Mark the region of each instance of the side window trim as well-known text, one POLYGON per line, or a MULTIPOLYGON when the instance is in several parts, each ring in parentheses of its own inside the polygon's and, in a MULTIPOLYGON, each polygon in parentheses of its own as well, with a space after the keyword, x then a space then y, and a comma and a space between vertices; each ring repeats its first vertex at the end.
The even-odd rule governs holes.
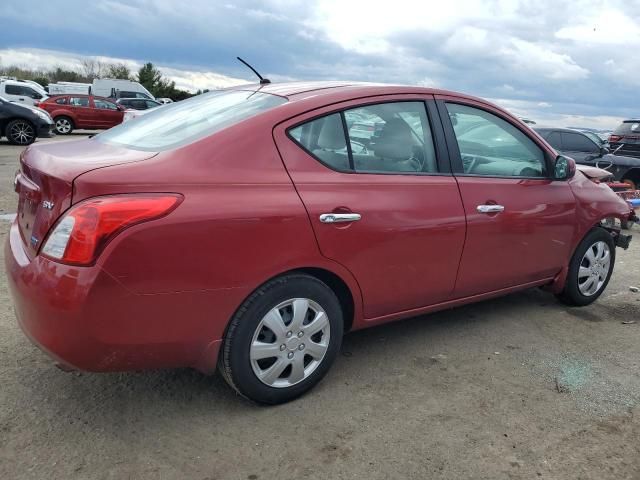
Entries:
POLYGON ((529 177, 523 176, 491 175, 465 173, 457 139, 451 122, 446 104, 451 103, 478 109, 486 112, 499 118, 512 125, 529 138, 529 135, 519 127, 513 124, 508 120, 497 113, 486 110, 477 105, 455 100, 445 100, 441 98, 436 98, 437 109, 440 116, 445 133, 445 138, 447 146, 449 150, 453 175, 457 176, 495 178, 518 179, 524 180, 529 179, 535 180, 550 179, 553 165, 548 157, 546 150, 541 147, 536 141, 532 141, 544 154, 547 176, 541 176, 529 177))
POLYGON ((349 135, 348 128, 345 115, 345 111, 341 109, 340 114, 341 120, 346 146, 348 156, 349 166, 350 171, 355 172, 355 164, 352 150, 351 145, 351 139, 349 135))
POLYGON ((433 98, 424 98, 402 99, 391 99, 383 101, 373 101, 348 107, 344 107, 307 118, 303 121, 293 123, 285 128, 285 136, 318 162, 329 169, 341 173, 349 174, 372 175, 451 176, 453 171, 452 160, 447 146, 445 130, 442 123, 436 102, 433 98), (423 103, 434 146, 437 172, 393 172, 371 171, 356 171, 344 111, 374 105, 388 103, 418 103, 423 103), (313 121, 334 114, 340 114, 345 135, 345 142, 347 146, 349 165, 349 170, 342 170, 328 164, 308 149, 292 136, 290 132, 296 128, 313 121))

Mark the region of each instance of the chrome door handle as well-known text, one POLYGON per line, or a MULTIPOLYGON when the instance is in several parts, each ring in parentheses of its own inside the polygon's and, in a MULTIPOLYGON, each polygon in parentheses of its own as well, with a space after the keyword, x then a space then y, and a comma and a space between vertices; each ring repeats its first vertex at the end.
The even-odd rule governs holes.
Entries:
POLYGON ((496 205, 491 204, 487 205, 478 205, 476 210, 480 213, 486 213, 484 214, 492 213, 496 213, 503 212, 504 210, 504 206, 500 205, 496 205))
POLYGON ((348 222, 352 222, 357 221, 361 219, 361 215, 356 213, 347 213, 343 214, 339 213, 326 213, 320 215, 319 218, 322 223, 331 223, 348 222))

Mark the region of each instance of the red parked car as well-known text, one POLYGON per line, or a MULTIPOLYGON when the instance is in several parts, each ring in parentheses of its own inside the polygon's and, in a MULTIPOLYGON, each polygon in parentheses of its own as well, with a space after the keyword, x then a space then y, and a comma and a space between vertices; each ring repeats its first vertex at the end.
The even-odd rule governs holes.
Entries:
POLYGON ((46 110, 53 118, 56 133, 64 135, 69 134, 75 129, 86 129, 90 130, 101 129, 108 129, 123 122, 124 109, 108 99, 90 95, 70 94, 50 97, 45 101, 38 104, 39 108, 46 110))
POLYGON ((543 285, 569 305, 585 305, 595 301, 605 288, 613 270, 616 246, 627 247, 630 237, 600 225, 604 218, 629 219, 630 207, 607 187, 576 171, 573 160, 559 155, 519 119, 483 100, 456 93, 425 88, 327 83, 295 83, 238 88, 202 95, 152 111, 144 116, 86 140, 30 146, 23 154, 15 183, 19 198, 18 212, 6 245, 6 266, 18 321, 28 336, 63 367, 93 371, 115 371, 190 366, 211 373, 217 366, 232 387, 257 402, 278 403, 297 397, 321 380, 337 356, 345 332, 543 285), (350 140, 352 126, 376 125, 375 134, 365 143, 350 140))

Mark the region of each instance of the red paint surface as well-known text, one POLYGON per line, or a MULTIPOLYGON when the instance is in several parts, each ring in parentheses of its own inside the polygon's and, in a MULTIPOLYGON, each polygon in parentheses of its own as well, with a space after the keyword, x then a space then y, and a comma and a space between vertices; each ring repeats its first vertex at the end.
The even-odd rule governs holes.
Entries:
POLYGON ((318 85, 272 85, 262 90, 290 97, 288 103, 187 146, 156 154, 109 146, 95 139, 29 147, 23 156, 18 187, 20 207, 6 245, 5 263, 19 321, 27 336, 67 367, 98 371, 190 366, 211 372, 227 325, 237 308, 259 285, 285 272, 305 268, 323 269, 342 279, 354 299, 353 329, 474 301, 549 282, 560 277, 581 237, 605 216, 626 217, 629 207, 604 185, 597 185, 579 173, 570 181, 481 178, 446 175, 389 175, 337 173, 324 167, 285 136, 286 127, 321 113, 384 99, 432 100, 436 94, 464 100, 497 113, 524 130, 553 158, 556 152, 511 115, 478 99, 414 87, 353 86, 318 89, 318 85), (116 193, 177 193, 185 198, 168 216, 128 228, 110 240, 92 267, 69 266, 45 258, 37 253, 59 216, 73 204, 92 197, 116 193), (362 221, 337 225, 319 223, 320 213, 351 211, 362 214, 362 221), (505 212, 493 216, 476 214, 475 206, 489 201, 505 205, 505 212), (41 207, 45 199, 55 204, 50 211, 41 207))

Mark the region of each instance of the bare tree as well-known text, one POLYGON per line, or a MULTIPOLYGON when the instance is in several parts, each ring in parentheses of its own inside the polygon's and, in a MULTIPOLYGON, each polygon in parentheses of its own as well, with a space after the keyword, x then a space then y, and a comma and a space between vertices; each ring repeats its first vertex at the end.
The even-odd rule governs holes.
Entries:
POLYGON ((102 77, 104 68, 104 64, 96 59, 86 58, 81 60, 82 69, 85 77, 91 80, 102 77))

